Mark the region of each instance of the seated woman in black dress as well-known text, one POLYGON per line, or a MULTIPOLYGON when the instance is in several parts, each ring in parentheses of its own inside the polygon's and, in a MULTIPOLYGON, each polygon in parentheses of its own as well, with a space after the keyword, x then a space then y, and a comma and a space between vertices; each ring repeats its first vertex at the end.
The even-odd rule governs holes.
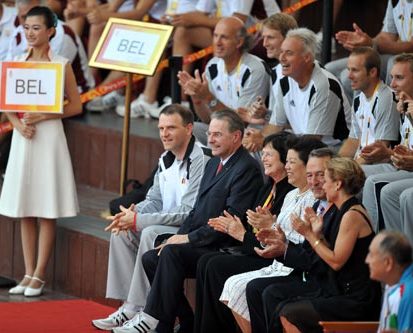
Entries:
POLYGON ((328 200, 337 206, 339 213, 336 218, 340 220, 335 240, 329 244, 312 230, 311 224, 317 224, 317 218, 314 213, 309 210, 304 222, 297 217, 293 218, 293 227, 306 238, 320 258, 331 268, 331 278, 330 283, 321 285, 321 289, 315 294, 301 297, 299 301, 285 301, 281 303, 279 314, 285 329, 289 332, 323 332, 318 322, 333 320, 337 321, 372 320, 378 320, 380 308, 380 286, 369 279, 369 271, 365 261, 370 243, 374 236, 370 220, 365 209, 354 196, 362 189, 365 178, 363 171, 357 163, 347 158, 334 158, 327 164, 324 189, 328 200))

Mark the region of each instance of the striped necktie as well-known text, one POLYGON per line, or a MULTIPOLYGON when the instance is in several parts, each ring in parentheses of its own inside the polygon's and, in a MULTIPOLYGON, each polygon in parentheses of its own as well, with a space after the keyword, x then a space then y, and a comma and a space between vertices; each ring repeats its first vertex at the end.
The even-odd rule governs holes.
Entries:
POLYGON ((223 168, 223 164, 222 161, 221 161, 218 166, 217 170, 216 171, 216 175, 217 175, 221 172, 223 168))

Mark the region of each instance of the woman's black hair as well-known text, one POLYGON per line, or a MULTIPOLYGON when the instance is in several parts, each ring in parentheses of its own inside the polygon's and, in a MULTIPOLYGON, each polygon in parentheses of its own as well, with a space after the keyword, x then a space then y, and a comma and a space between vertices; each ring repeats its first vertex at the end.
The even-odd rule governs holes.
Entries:
POLYGON ((323 148, 327 146, 317 138, 311 135, 304 135, 300 137, 290 146, 290 150, 291 149, 297 152, 300 160, 306 165, 307 164, 310 153, 315 149, 323 148))
POLYGON ((42 16, 44 19, 45 24, 48 29, 54 27, 52 28, 56 28, 58 20, 57 16, 52 10, 47 7, 43 6, 35 6, 29 10, 26 16, 26 18, 30 16, 42 16))
POLYGON ((263 147, 264 147, 269 144, 270 144, 273 149, 277 151, 280 157, 280 160, 284 165, 286 162, 287 151, 294 142, 296 137, 294 134, 286 132, 278 132, 280 133, 273 134, 266 137, 265 138, 263 143, 263 147))

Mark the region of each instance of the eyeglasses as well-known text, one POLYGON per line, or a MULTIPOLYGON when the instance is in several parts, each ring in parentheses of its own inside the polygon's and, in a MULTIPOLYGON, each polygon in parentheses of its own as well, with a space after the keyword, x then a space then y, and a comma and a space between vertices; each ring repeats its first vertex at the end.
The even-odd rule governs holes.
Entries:
POLYGON ((215 139, 220 138, 223 136, 223 133, 219 132, 214 132, 206 131, 205 133, 207 136, 208 137, 217 138, 215 139))
POLYGON ((275 154, 274 152, 266 151, 263 150, 261 154, 262 159, 263 158, 266 157, 270 157, 270 158, 274 156, 275 154))

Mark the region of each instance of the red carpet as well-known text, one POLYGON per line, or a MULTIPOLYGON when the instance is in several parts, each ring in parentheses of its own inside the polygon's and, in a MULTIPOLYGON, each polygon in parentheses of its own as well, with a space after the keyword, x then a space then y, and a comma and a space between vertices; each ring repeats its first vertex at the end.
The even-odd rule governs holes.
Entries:
POLYGON ((73 333, 94 333, 103 332, 96 329, 91 325, 91 320, 104 317, 113 312, 113 308, 90 301, 82 300, 67 300, 63 301, 50 301, 19 303, 0 303, 0 333, 39 333, 58 332, 64 333, 68 332, 73 333))

